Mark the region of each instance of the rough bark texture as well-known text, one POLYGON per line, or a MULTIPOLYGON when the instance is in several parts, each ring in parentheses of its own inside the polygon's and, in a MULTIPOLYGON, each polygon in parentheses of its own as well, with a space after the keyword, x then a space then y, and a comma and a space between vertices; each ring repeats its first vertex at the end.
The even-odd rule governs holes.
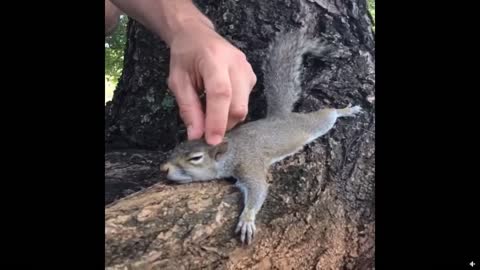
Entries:
MULTIPOLYGON (((240 193, 226 180, 184 185, 173 185, 165 181, 159 170, 159 165, 168 153, 186 135, 173 98, 166 93, 166 79, 168 75, 168 50, 160 40, 136 22, 129 23, 124 72, 112 102, 106 106, 106 238, 105 245, 106 266, 110 269, 171 269, 372 269, 374 265, 375 199, 374 194, 375 153, 374 76, 374 39, 371 30, 371 23, 364 0, 307 0, 309 11, 318 22, 318 35, 322 34, 339 48, 340 57, 319 60, 307 57, 303 78, 304 94, 295 110, 305 112, 330 106, 361 105, 366 112, 354 119, 343 119, 326 135, 305 147, 303 151, 271 167, 269 195, 258 216, 257 225, 258 232, 253 244, 247 247, 241 246, 234 230, 242 205, 240 193)), ((305 14, 298 1, 290 0, 258 1, 254 0, 204 0, 195 2, 214 22, 221 34, 245 52, 258 77, 258 82, 251 99, 249 121, 264 117, 265 109, 260 63, 265 57, 265 49, 279 29, 295 27, 305 14)))

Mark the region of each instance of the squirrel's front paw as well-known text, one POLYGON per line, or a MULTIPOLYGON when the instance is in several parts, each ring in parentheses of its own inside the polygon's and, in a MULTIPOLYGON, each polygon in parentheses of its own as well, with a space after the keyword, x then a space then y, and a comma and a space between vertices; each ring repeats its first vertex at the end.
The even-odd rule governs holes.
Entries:
POLYGON ((238 224, 235 232, 238 233, 240 232, 240 238, 242 243, 245 243, 245 238, 247 241, 248 246, 251 243, 256 231, 255 222, 255 218, 250 215, 244 213, 240 216, 240 220, 238 224))

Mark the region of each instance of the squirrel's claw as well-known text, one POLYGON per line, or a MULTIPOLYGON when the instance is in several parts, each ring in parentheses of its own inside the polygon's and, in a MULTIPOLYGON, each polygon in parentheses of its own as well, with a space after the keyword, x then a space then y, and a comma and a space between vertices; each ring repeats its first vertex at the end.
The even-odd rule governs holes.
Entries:
POLYGON ((240 220, 238 224, 235 232, 238 233, 240 232, 240 239, 242 243, 245 243, 245 239, 247 241, 247 245, 249 245, 252 241, 255 234, 256 228, 254 222, 255 221, 240 220))

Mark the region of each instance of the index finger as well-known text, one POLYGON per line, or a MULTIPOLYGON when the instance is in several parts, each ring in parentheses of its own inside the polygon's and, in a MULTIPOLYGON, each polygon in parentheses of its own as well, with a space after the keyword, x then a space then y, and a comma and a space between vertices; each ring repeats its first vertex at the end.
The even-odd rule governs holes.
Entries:
POLYGON ((191 81, 189 80, 188 75, 182 72, 174 72, 169 78, 168 84, 170 89, 172 90, 174 94, 179 108, 179 112, 181 117, 187 128, 188 140, 199 139, 203 134, 203 120, 204 122, 202 107, 196 92, 192 85, 191 81))
POLYGON ((206 96, 206 113, 205 134, 207 142, 212 145, 215 145, 221 142, 225 134, 228 120, 232 92, 230 79, 227 67, 223 67, 211 61, 206 61, 200 69, 200 72, 202 76, 205 88, 206 96))

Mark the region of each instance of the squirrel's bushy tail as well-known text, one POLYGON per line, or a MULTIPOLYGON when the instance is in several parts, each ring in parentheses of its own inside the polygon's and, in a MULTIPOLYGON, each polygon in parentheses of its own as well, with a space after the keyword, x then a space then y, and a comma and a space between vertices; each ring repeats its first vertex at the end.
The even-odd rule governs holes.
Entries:
POLYGON ((267 53, 267 58, 263 65, 265 94, 267 101, 267 117, 283 115, 291 113, 301 91, 300 76, 304 53, 311 53, 319 56, 331 50, 322 40, 315 40, 308 37, 306 33, 306 29, 302 28, 297 30, 278 34, 270 46, 267 53))

